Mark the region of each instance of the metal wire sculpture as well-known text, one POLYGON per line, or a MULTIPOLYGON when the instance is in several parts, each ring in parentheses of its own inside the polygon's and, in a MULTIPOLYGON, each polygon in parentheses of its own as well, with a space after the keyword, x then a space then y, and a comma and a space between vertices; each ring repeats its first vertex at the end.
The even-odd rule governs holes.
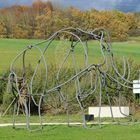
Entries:
MULTIPOLYGON (((8 79, 8 91, 13 93, 14 97, 13 104, 14 102, 13 125, 15 128, 15 116, 21 106, 25 112, 26 118, 26 126, 29 131, 30 129, 30 116, 31 106, 30 108, 31 100, 38 108, 38 112, 40 119, 40 128, 36 129, 42 129, 41 110, 41 106, 43 99, 54 92, 58 93, 65 104, 68 102, 66 95, 63 90, 63 87, 66 86, 72 82, 75 84, 75 97, 79 105, 82 112, 83 124, 86 129, 86 124, 84 111, 84 107, 83 103, 84 99, 90 95, 94 95, 94 93, 99 89, 99 116, 98 122, 100 126, 101 122, 101 117, 102 95, 102 91, 105 90, 106 95, 108 99, 108 102, 110 106, 110 110, 113 120, 114 120, 111 102, 108 92, 110 88, 114 90, 121 97, 121 92, 122 87, 133 89, 132 85, 133 83, 129 80, 130 76, 130 67, 127 59, 123 59, 124 70, 122 75, 117 68, 111 47, 109 33, 104 29, 96 29, 92 31, 84 31, 78 28, 67 28, 58 31, 55 33, 48 39, 39 43, 27 46, 24 50, 17 55, 12 62, 10 68, 10 73, 8 79), (68 52, 64 59, 60 61, 61 64, 55 76, 54 82, 56 86, 49 88, 47 87, 48 83, 48 75, 49 77, 48 68, 49 66, 45 57, 48 49, 54 40, 60 39, 60 35, 63 35, 67 40, 69 39, 70 44, 68 52), (99 43, 100 51, 103 59, 101 63, 93 63, 89 64, 88 51, 88 40, 97 40, 99 43), (40 58, 38 59, 34 70, 30 79, 27 74, 26 62, 26 58, 28 54, 33 48, 37 50, 40 54, 40 58), (37 74, 38 69, 42 63, 45 69, 44 79, 42 79, 44 83, 44 87, 42 87, 42 93, 33 93, 33 83, 37 74), (66 80, 62 82, 61 78, 62 70, 65 64, 69 57, 73 58, 72 59, 74 74, 66 80), (77 62, 75 56, 75 49, 78 47, 82 47, 83 51, 84 59, 83 66, 79 69, 77 66, 77 62), (19 77, 15 70, 15 64, 19 60, 22 65, 22 75, 23 76, 19 77), (110 66, 115 74, 115 76, 110 74, 109 70, 110 66), (82 87, 82 82, 83 80, 86 87, 86 83, 89 83, 87 87, 85 88, 82 87), (107 81, 115 84, 115 88, 111 87, 107 81), (45 46, 44 50, 41 49, 41 46, 45 46), (36 101, 35 97, 38 97, 39 101, 36 101)), ((121 110, 121 99, 119 97, 119 108, 121 113, 126 116, 121 110)))

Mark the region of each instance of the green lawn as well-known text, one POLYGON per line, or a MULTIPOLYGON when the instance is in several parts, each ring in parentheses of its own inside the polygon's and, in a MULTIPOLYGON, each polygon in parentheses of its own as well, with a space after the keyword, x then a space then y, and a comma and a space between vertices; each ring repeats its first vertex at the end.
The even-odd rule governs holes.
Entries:
MULTIPOLYGON (((66 114, 57 115, 47 114, 46 115, 42 115, 42 122, 45 123, 54 123, 52 122, 58 123, 62 123, 67 122, 67 118, 66 114)), ((12 115, 5 115, 7 116, 0 117, 0 124, 7 123, 12 123, 12 115)), ((80 114, 72 114, 74 115, 70 115, 70 122, 82 122, 82 118, 80 114)), ((16 117, 16 123, 25 123, 26 121, 26 119, 24 115, 20 115, 16 117)), ((38 123, 39 121, 39 117, 36 115, 30 117, 30 122, 33 123, 38 123)))
MULTIPOLYGON (((136 125, 127 126, 117 125, 108 125, 102 126, 104 127, 100 129, 88 130, 85 129, 80 126, 69 127, 65 126, 45 126, 43 130, 41 131, 31 133, 26 130, 22 129, 17 129, 15 130, 11 128, 13 127, 0 127, 0 140, 47 140, 45 139, 52 140, 107 140, 139 140, 140 138, 140 124, 136 124, 136 125)), ((11 61, 20 51, 24 49, 27 45, 34 44, 40 41, 41 40, 13 39, 0 39, 0 73, 1 73, 9 68, 11 61)), ((113 50, 116 57, 120 59, 124 56, 125 56, 136 61, 136 63, 139 63, 140 59, 140 41, 135 39, 133 42, 133 37, 131 41, 126 42, 122 42, 112 43, 112 50, 113 50)), ((63 53, 65 53, 65 49, 63 48, 65 45, 68 46, 68 43, 62 44, 64 43, 59 44, 60 42, 55 40, 48 50, 46 54, 47 62, 49 61, 53 63, 58 59, 60 62, 63 57, 63 53), (59 51, 59 49, 62 50, 64 49, 64 51, 59 51)), ((97 63, 101 61, 102 59, 98 42, 89 42, 89 62, 92 63, 97 63)), ((55 116, 53 119, 51 116, 43 116, 43 122, 54 122, 54 118, 55 118, 56 122, 63 122, 66 117, 64 116, 55 116)), ((35 62, 39 57, 39 54, 34 50, 30 52, 29 52, 27 60, 31 63, 35 62)), ((79 44, 77 48, 76 47, 77 61, 80 64, 84 63, 83 62, 83 51, 79 44)), ((11 116, 0 117, 0 123, 10 123, 12 118, 11 116)), ((72 121, 81 121, 81 116, 79 119, 79 116, 75 115, 76 116, 72 116, 72 121)), ((21 117, 17 117, 17 122, 25 122, 23 116, 21 117)), ((33 116, 31 122, 38 122, 37 117, 33 116)), ((42 50, 45 47, 41 46, 40 46, 42 50)))
POLYGON ((39 42, 36 40, 29 40, 19 39, 21 40, 13 39, 0 39, 0 72, 4 71, 8 69, 13 58, 22 50, 23 50, 23 48, 30 44, 34 42, 39 42))
MULTIPOLYGON (((12 126, 6 127, 0 127, 0 140, 47 140, 45 139, 52 140, 101 140, 137 140, 140 138, 140 134, 139 132, 140 128, 140 124, 138 122, 137 124, 121 125, 109 124, 103 125, 100 129, 98 125, 93 125, 91 128, 93 129, 84 129, 82 125, 74 125, 70 127, 62 125, 53 125, 51 126, 47 125, 43 127, 43 130, 38 131, 34 132, 30 132, 24 127, 26 126, 16 126, 16 129, 13 129, 12 126)), ((49 115, 44 115, 42 118, 44 123, 45 122, 58 122, 66 122, 66 115, 53 115, 55 116, 49 115)), ((70 122, 82 122, 80 114, 70 115, 70 122)), ((12 119, 12 116, 5 116, 0 118, 0 123, 11 123, 12 119)), ((17 116, 17 122, 24 123, 25 123, 25 116, 21 115, 23 116, 17 116)), ((32 121, 30 122, 38 122, 37 120, 37 116, 32 116, 32 121)), ((32 130, 34 128, 38 128, 38 126, 31 126, 32 130)), ((120 121, 127 121, 127 118, 124 119, 120 121)), ((105 120, 105 118, 101 120, 106 122, 107 118, 105 120)), ((108 120, 111 121, 111 119, 108 120)))
POLYGON ((140 124, 136 124, 138 125, 127 126, 117 125, 107 125, 103 126, 100 130, 98 127, 92 127, 97 129, 85 129, 81 126, 75 126, 71 127, 63 126, 45 126, 43 130, 31 133, 26 130, 22 129, 13 129, 10 127, 6 127, 0 128, 0 140, 139 140, 140 138, 140 131, 139 133, 140 128, 140 124))
MULTIPOLYGON (((36 40, 18 39, 0 39, 0 73, 1 73, 9 68, 11 61, 20 51, 24 49, 27 45, 34 44, 40 41, 41 40, 36 40)), ((139 62, 140 58, 140 42, 138 41, 132 41, 133 37, 130 41, 126 42, 122 42, 112 43, 112 50, 113 50, 116 57, 121 58, 124 56, 136 60, 134 61, 139 62)), ((49 48, 46 54, 47 62, 54 62, 56 59, 59 63, 62 60, 65 54, 66 49, 64 49, 64 46, 68 46, 68 43, 63 43, 59 41, 54 41, 49 48)), ((102 59, 98 42, 89 42, 89 62, 92 63, 98 63, 102 61, 102 59)), ((76 49, 77 59, 77 63, 82 64, 83 62, 83 50, 81 46, 79 44, 78 47, 76 49)), ((36 62, 37 58, 39 58, 39 54, 34 50, 35 51, 30 51, 27 60, 31 61, 28 63, 36 62)), ((41 50, 42 49, 45 47, 41 46, 41 50)))

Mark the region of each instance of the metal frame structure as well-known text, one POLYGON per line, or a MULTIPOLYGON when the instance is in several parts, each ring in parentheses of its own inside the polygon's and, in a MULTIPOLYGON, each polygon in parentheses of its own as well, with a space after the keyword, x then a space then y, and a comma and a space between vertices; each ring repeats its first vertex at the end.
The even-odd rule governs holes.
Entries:
POLYGON ((99 113, 98 122, 101 127, 101 120, 100 113, 101 115, 102 97, 102 91, 105 90, 109 105, 110 105, 110 110, 113 120, 114 120, 110 98, 108 93, 108 89, 110 88, 118 92, 119 97, 119 104, 120 112, 124 115, 121 109, 121 89, 126 88, 133 89, 132 84, 134 83, 129 80, 130 76, 130 66, 127 59, 123 59, 123 65, 124 70, 122 75, 117 68, 117 64, 115 62, 114 56, 111 47, 109 33, 104 29, 96 29, 92 31, 84 31, 78 28, 67 28, 60 30, 55 33, 48 39, 39 43, 27 46, 24 50, 17 55, 12 62, 10 68, 10 73, 8 79, 8 91, 13 93, 14 97, 15 97, 12 103, 14 103, 13 123, 13 127, 15 127, 15 116, 18 111, 20 106, 22 106, 26 116, 26 121, 27 125, 26 126, 28 130, 32 131, 30 128, 30 112, 31 110, 30 105, 31 99, 38 108, 38 112, 40 119, 40 128, 36 129, 42 129, 41 108, 42 100, 47 96, 53 92, 57 92, 61 96, 63 101, 67 104, 67 98, 64 94, 62 88, 67 85, 72 81, 74 81, 76 90, 75 97, 79 105, 82 112, 83 124, 85 128, 87 128, 86 124, 84 111, 83 100, 90 95, 94 95, 94 93, 99 89, 99 113), (70 47, 68 53, 62 62, 60 67, 58 70, 56 77, 56 86, 50 89, 47 88, 47 78, 49 74, 48 71, 48 66, 47 61, 45 57, 47 51, 53 41, 60 36, 60 34, 70 35, 70 47), (99 43, 100 51, 103 58, 103 62, 96 64, 88 64, 88 40, 97 40, 99 43), (32 76, 29 81, 27 81, 26 68, 26 59, 27 52, 32 50, 33 48, 37 50, 40 54, 40 58, 37 62, 32 76), (45 70, 45 75, 44 85, 42 93, 33 93, 33 82, 35 78, 37 71, 40 66, 40 63, 43 63, 45 70), (61 71, 63 67, 67 60, 70 56, 72 57, 74 73, 76 74, 63 82, 60 82, 61 71), (83 48, 84 56, 84 67, 79 71, 76 65, 75 53, 75 49, 79 45, 83 48), (88 77, 88 81, 90 81, 90 86, 86 92, 82 90, 80 82, 82 77, 86 77, 87 75, 91 75, 88 77), (22 57, 22 77, 18 77, 18 74, 15 72, 14 67, 15 63, 22 57), (108 83, 108 80, 116 84, 115 88, 111 87, 108 83), (116 76, 110 74, 109 67, 112 68, 116 76), (39 46, 44 44, 45 48, 42 52, 39 46), (34 98, 35 96, 39 96, 39 102, 37 103, 34 98), (94 76, 92 72, 96 73, 94 76))

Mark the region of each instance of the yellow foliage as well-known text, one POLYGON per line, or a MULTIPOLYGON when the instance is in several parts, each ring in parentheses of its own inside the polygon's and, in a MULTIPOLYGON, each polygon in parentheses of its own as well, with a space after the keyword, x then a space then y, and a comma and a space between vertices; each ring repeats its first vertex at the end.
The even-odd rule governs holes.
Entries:
POLYGON ((136 14, 130 13, 125 13, 118 11, 114 10, 110 11, 99 11, 95 9, 93 9, 86 11, 82 11, 77 8, 73 7, 65 8, 54 8, 51 2, 50 1, 46 2, 45 2, 41 0, 37 0, 32 4, 33 5, 28 7, 24 6, 20 6, 16 5, 8 8, 4 8, 0 9, 0 37, 4 37, 25 38, 42 38, 44 39, 48 37, 53 33, 62 28, 71 27, 81 28, 87 30, 93 30, 96 28, 104 28, 109 30, 112 38, 114 38, 118 40, 126 40, 129 32, 132 29, 136 30, 134 29, 140 28, 140 13, 138 17, 136 14))
POLYGON ((6 30, 4 26, 4 23, 0 22, 0 38, 2 38, 6 37, 6 30))
POLYGON ((13 37, 15 38, 19 38, 17 39, 22 38, 28 38, 28 31, 20 27, 16 26, 13 28, 13 37))

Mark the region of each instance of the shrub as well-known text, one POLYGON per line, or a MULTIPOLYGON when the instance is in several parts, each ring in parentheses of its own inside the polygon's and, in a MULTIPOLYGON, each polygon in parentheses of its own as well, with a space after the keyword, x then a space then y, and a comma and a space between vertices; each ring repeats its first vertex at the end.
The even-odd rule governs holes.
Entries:
MULTIPOLYGON (((43 98, 47 101, 42 103, 42 111, 46 112, 50 112, 55 114, 59 113, 63 113, 65 112, 64 103, 58 91, 56 91, 43 98)), ((69 83, 61 88, 62 91, 65 97, 68 98, 69 102, 69 108, 71 113, 74 113, 80 110, 78 104, 76 100, 76 93, 75 82, 74 80, 69 83)), ((56 74, 59 68, 55 65, 51 64, 48 68, 48 79, 46 87, 46 91, 52 88, 57 85, 56 80, 56 74)), ((41 69, 36 77, 34 82, 33 83, 33 94, 37 93, 41 94, 43 90, 44 84, 44 80, 45 70, 41 69)), ((1 102, 0 104, 3 104, 3 110, 5 110, 11 102, 13 98, 13 96, 14 95, 5 93, 5 91, 6 83, 1 83, 0 86, 1 92, 0 97, 1 95, 1 102)), ((97 87, 97 91, 93 94, 90 95, 86 98, 84 98, 83 102, 86 108, 87 107, 92 105, 94 106, 98 106, 99 100, 99 87, 97 87)), ((122 101, 123 105, 128 104, 126 103, 131 103, 135 102, 134 97, 132 93, 132 90, 127 88, 122 88, 121 91, 123 98, 122 96, 122 101)), ((67 80, 73 75, 74 75, 73 70, 74 69, 70 67, 68 68, 64 67, 61 72, 60 77, 60 83, 62 83, 67 80)), ((139 72, 138 74, 139 65, 134 63, 132 60, 129 60, 130 64, 131 71, 130 80, 131 81, 138 78, 139 72)), ((111 104, 114 105, 118 105, 119 93, 115 90, 109 89, 108 92, 109 95, 111 100, 111 104)), ((85 77, 81 78, 80 79, 80 84, 82 88, 81 89, 84 93, 90 86, 90 80, 85 83, 85 77)), ((108 99, 105 91, 103 87, 102 100, 102 104, 104 105, 108 105, 108 99)), ((118 60, 116 63, 117 67, 121 74, 122 72, 123 74, 123 68, 122 63, 118 60)), ((27 69, 28 72, 27 75, 30 79, 33 73, 33 69, 30 65, 27 69)), ((31 102, 32 112, 32 113, 36 114, 37 112, 37 108, 35 108, 35 106, 33 102, 31 102)), ((112 83, 110 80, 106 80, 108 84, 115 88, 117 84, 112 83)), ((112 69, 110 68, 108 73, 112 75, 114 77, 116 77, 116 75, 112 69)), ((39 96, 35 96, 35 99, 38 104, 39 101, 39 96)), ((20 69, 16 69, 16 73, 20 73, 20 69)), ((128 74, 126 70, 126 75, 128 74)))
MULTIPOLYGON (((14 98, 12 94, 4 93, 3 96, 2 110, 2 112, 3 112, 7 111, 6 110, 9 106, 13 100, 14 98)), ((6 114, 12 114, 13 110, 13 103, 9 109, 6 114)))

